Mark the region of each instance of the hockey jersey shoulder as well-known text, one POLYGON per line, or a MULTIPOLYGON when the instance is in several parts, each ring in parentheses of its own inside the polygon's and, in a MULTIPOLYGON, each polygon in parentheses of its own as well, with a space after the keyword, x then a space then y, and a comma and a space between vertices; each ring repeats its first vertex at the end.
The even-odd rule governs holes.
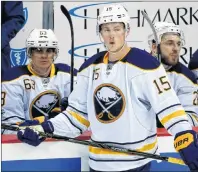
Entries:
POLYGON ((103 58, 104 56, 107 52, 108 51, 104 51, 100 52, 94 55, 84 62, 81 66, 79 70, 80 73, 83 69, 84 69, 88 67, 93 64, 103 63, 101 62, 103 62, 103 58))
MULTIPOLYGON (((71 67, 69 65, 61 63, 56 63, 58 64, 55 64, 56 69, 56 73, 60 71, 62 72, 69 73, 70 73, 70 71, 71 67)), ((74 74, 76 77, 77 73, 77 69, 74 68, 74 74)))
POLYGON ((188 66, 190 70, 193 70, 198 69, 198 48, 195 53, 194 53, 192 58, 190 60, 189 66, 188 66))
POLYGON ((18 78, 23 75, 27 75, 31 76, 32 75, 29 71, 27 67, 27 65, 22 65, 24 66, 18 66, 8 69, 5 73, 4 71, 4 75, 2 77, 2 82, 9 81, 11 81, 18 78))
POLYGON ((183 64, 179 62, 179 63, 170 69, 169 68, 169 72, 175 72, 181 74, 182 74, 189 79, 194 83, 196 83, 196 78, 193 72, 184 65, 183 64))
POLYGON ((127 55, 121 60, 124 62, 128 62, 128 63, 137 67, 143 70, 152 70, 158 68, 160 65, 159 61, 154 57, 147 52, 143 50, 136 48, 131 48, 131 49, 127 55))

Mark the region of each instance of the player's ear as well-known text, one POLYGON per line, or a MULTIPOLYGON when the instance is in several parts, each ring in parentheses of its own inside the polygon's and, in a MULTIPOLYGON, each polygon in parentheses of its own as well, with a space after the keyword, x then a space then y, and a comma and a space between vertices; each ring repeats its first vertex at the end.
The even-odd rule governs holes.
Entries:
POLYGON ((127 30, 125 33, 125 37, 126 39, 129 34, 130 30, 127 30))
POLYGON ((153 43, 151 47, 152 49, 152 51, 155 55, 157 52, 157 47, 155 43, 153 43))

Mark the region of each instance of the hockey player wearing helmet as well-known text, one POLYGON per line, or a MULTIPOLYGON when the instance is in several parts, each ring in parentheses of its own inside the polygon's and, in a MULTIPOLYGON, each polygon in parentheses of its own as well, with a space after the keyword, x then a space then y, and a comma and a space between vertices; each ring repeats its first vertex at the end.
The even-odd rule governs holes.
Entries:
POLYGON ((97 34, 99 34, 101 40, 104 45, 108 51, 109 53, 109 61, 114 61, 119 60, 121 56, 125 55, 129 50, 130 49, 127 45, 126 41, 126 37, 128 36, 130 29, 130 18, 126 10, 123 6, 117 5, 113 6, 106 6, 101 14, 98 18, 97 29, 97 34))
MULTIPOLYGON (((159 61, 148 53, 135 47, 129 47, 126 42, 126 38, 129 32, 130 18, 125 8, 119 4, 110 4, 106 6, 98 17, 97 31, 107 50, 96 54, 81 65, 78 74, 77 85, 70 95, 68 108, 64 111, 55 117, 42 123, 39 128, 32 129, 28 128, 18 132, 18 138, 22 141, 35 146, 39 145, 42 141, 35 130, 44 132, 57 134, 69 137, 74 137, 78 136, 86 130, 89 126, 92 132, 91 136, 91 140, 96 142, 110 144, 118 147, 156 154, 158 151, 156 121, 156 113, 168 132, 175 136, 181 135, 181 137, 176 137, 175 144, 180 143, 182 138, 190 137, 191 139, 184 144, 182 143, 184 154, 198 154, 198 150, 196 146, 196 134, 192 131, 192 127, 188 121, 186 114, 169 82, 165 71, 159 61)), ((90 171, 129 171, 133 172, 144 171, 150 171, 150 167, 152 159, 145 157, 115 152, 111 150, 90 146, 89 149, 89 161, 90 171)), ((193 158, 192 162, 197 169, 197 161, 193 158)))
MULTIPOLYGON (((198 88, 196 84, 196 79, 193 73, 185 66, 181 63, 179 61, 181 47, 183 46, 185 42, 184 35, 180 27, 170 22, 158 22, 154 24, 157 34, 160 45, 160 49, 161 61, 165 68, 169 78, 170 82, 186 112, 190 122, 193 126, 198 126, 198 109, 197 90, 198 88)), ((148 36, 148 42, 151 49, 152 56, 156 56, 157 52, 157 47, 155 39, 153 34, 152 34, 148 36)))
MULTIPOLYGON (((22 125, 26 125, 37 124, 45 119, 44 117, 48 118, 52 118, 60 112, 61 110, 66 108, 67 97, 69 96, 70 92, 70 68, 68 65, 59 63, 60 64, 54 64, 54 61, 58 55, 58 41, 55 35, 52 30, 48 29, 33 29, 29 35, 26 41, 27 53, 30 59, 30 63, 27 65, 15 67, 5 72, 2 78, 2 122, 5 123, 15 125, 17 124, 22 125), (21 122, 27 120, 32 120, 35 119, 34 123, 26 121, 25 123, 21 122), (65 108, 60 106, 64 104, 65 108)), ((10 131, 6 130, 1 132, 4 134, 10 134, 10 131)), ((74 71, 75 75, 76 75, 76 70, 74 71)))
POLYGON ((31 61, 30 62, 30 66, 33 71, 37 74, 42 77, 45 77, 49 75, 49 73, 51 70, 52 65, 54 61, 58 55, 58 50, 59 52, 58 45, 58 41, 55 35, 51 29, 36 29, 32 30, 29 36, 26 41, 27 53, 31 61))

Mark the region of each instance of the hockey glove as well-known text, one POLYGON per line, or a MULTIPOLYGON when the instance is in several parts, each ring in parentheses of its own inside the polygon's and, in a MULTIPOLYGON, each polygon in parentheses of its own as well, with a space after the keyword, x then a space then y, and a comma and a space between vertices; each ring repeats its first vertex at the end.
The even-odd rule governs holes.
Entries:
POLYGON ((52 125, 51 121, 48 121, 48 120, 44 122, 39 125, 39 121, 38 120, 36 124, 36 120, 31 121, 33 122, 27 121, 29 122, 25 121, 24 123, 32 123, 32 124, 34 123, 35 124, 28 127, 25 127, 25 128, 18 131, 17 134, 19 140, 33 146, 38 146, 41 142, 45 140, 45 138, 41 136, 40 136, 39 132, 48 133, 53 133, 54 129, 53 125, 52 125))
POLYGON ((198 170, 198 136, 196 132, 192 130, 188 130, 176 134, 174 141, 175 150, 179 152, 181 157, 188 166, 189 167, 191 171, 197 172, 198 170))
POLYGON ((67 110, 66 109, 68 105, 68 97, 65 97, 61 99, 61 111, 67 110))

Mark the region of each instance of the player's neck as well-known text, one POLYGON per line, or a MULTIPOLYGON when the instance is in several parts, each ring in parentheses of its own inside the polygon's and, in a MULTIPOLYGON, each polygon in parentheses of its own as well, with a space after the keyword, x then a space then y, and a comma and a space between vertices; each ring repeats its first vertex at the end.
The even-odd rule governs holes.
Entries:
POLYGON ((35 74, 41 77, 48 77, 51 71, 51 66, 47 68, 43 69, 43 68, 36 67, 35 65, 31 63, 31 67, 35 74))
POLYGON ((122 50, 116 53, 113 53, 109 52, 109 55, 108 60, 111 61, 116 61, 121 59, 122 58, 129 52, 130 48, 130 46, 129 48, 127 44, 126 43, 122 50))

